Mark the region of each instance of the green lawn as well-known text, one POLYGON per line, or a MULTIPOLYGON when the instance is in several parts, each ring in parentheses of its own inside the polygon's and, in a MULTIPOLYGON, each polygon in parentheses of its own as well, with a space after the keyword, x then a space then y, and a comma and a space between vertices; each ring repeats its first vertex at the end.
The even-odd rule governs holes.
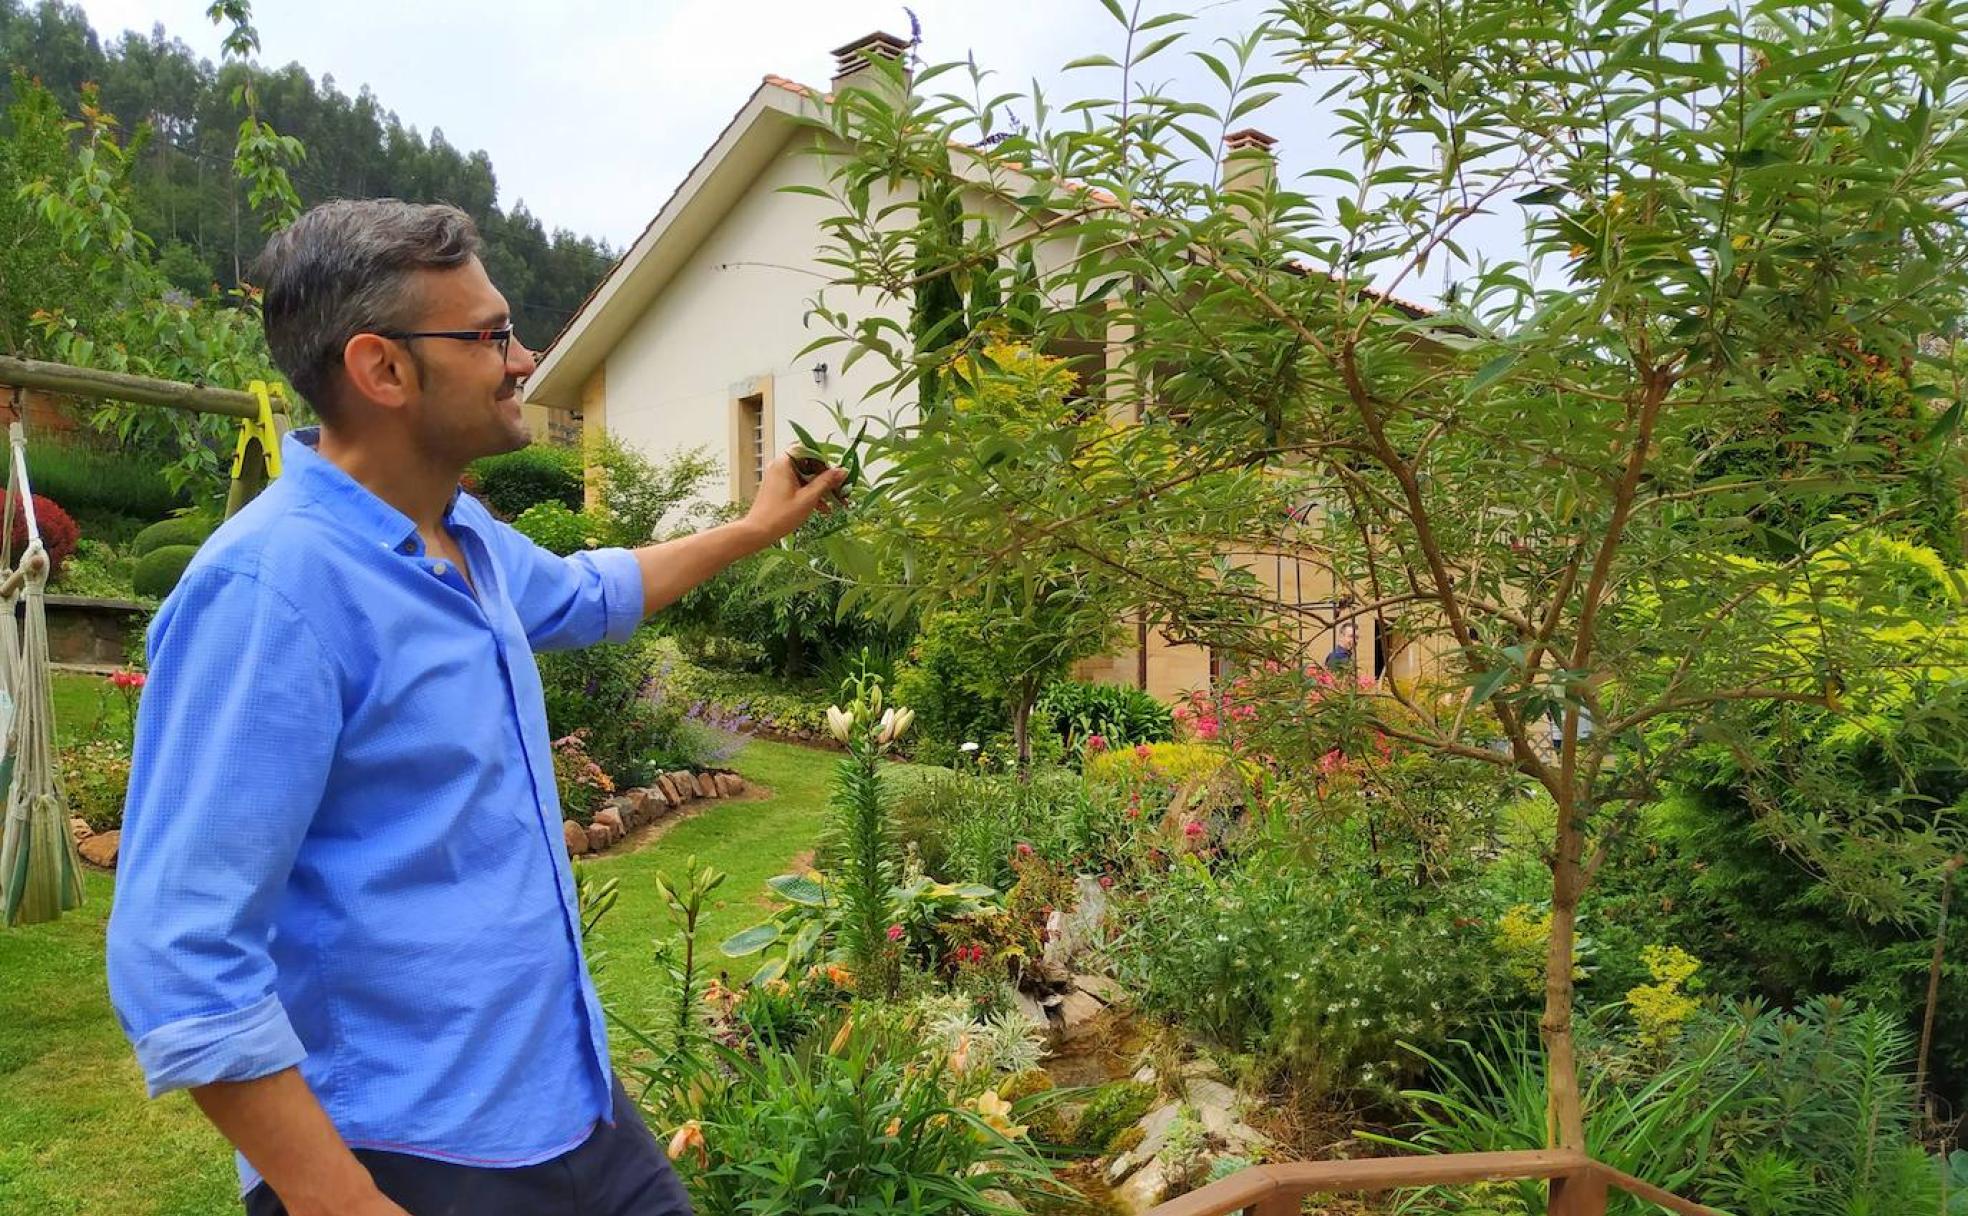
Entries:
MULTIPOLYGON (((141 1078, 107 1003, 103 967, 103 930, 114 884, 109 875, 90 873, 86 908, 56 923, 0 933, 0 1212, 55 1216, 199 1216, 236 1210, 230 1151, 182 1093, 151 1103, 143 1095, 141 1078)), ((645 1017, 659 1000, 651 944, 668 929, 648 877, 676 866, 691 851, 730 874, 707 930, 713 944, 760 913, 762 881, 812 845, 821 817, 831 757, 810 750, 761 742, 748 745, 733 767, 774 793, 765 800, 715 804, 639 852, 596 859, 594 871, 621 879, 621 901, 596 933, 607 960, 601 979, 604 993, 626 1016, 645 1017)), ((58 716, 83 727, 94 720, 96 682, 65 678, 57 683, 58 716)))

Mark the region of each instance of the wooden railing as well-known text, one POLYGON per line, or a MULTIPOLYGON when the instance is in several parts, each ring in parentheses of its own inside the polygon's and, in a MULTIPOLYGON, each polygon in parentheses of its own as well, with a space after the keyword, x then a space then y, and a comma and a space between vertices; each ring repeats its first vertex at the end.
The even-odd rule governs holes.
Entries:
POLYGON ((1540 1150, 1265 1165, 1249 1168, 1149 1210, 1148 1216, 1299 1216, 1304 1198, 1316 1194, 1353 1193, 1501 1181, 1549 1181, 1549 1216, 1605 1216, 1610 1191, 1618 1190, 1648 1201, 1678 1216, 1725 1216, 1714 1209, 1681 1198, 1569 1150, 1540 1150))

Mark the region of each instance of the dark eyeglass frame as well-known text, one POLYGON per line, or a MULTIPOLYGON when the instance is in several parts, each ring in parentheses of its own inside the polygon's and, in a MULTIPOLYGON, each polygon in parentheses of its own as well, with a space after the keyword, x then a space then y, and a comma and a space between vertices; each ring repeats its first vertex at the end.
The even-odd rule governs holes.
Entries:
POLYGON ((484 342, 497 342, 502 363, 508 360, 510 345, 514 337, 515 326, 509 323, 502 327, 491 329, 432 331, 371 331, 377 336, 395 340, 407 340, 425 338, 439 338, 463 341, 484 342))

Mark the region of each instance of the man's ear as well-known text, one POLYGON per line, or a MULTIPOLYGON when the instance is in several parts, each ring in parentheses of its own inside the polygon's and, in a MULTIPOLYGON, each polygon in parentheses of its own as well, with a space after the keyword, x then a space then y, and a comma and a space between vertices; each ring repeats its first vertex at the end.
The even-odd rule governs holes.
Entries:
POLYGON ((343 353, 343 370, 351 396, 383 408, 400 408, 414 398, 420 389, 420 370, 401 343, 369 333, 352 336, 345 345, 343 353))

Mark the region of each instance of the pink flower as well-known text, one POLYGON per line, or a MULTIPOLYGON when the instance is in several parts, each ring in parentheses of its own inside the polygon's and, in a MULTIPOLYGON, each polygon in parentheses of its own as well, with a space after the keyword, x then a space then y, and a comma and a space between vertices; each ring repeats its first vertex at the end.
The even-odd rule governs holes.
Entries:
POLYGON ((905 935, 905 929, 898 923, 889 925, 886 935, 891 942, 902 940, 905 935))
POLYGON ((1104 736, 1094 734, 1087 737, 1085 747, 1087 752, 1096 754, 1106 751, 1108 744, 1104 736))
POLYGON ((1178 723, 1185 723, 1193 716, 1189 705, 1176 705, 1172 711, 1172 717, 1178 723))
POLYGON ((1239 721, 1250 721, 1256 717, 1256 710, 1254 706, 1248 705, 1234 706, 1230 711, 1231 719, 1239 721))
POLYGON ((1135 747, 1134 752, 1135 756, 1139 759, 1145 761, 1152 759, 1153 753, 1149 745, 1145 744, 1140 744, 1135 747))
POLYGON ((140 689, 144 687, 146 682, 145 673, 123 670, 110 675, 109 680, 112 686, 122 689, 140 689))
POLYGON ((1204 827, 1198 820, 1190 820, 1185 825, 1183 829, 1185 836, 1192 840, 1199 838, 1204 834, 1204 827))
POLYGON ((1319 767, 1322 774, 1330 775, 1346 766, 1346 759, 1340 750, 1334 749, 1321 757, 1319 761, 1319 767))
POLYGON ((1220 723, 1215 717, 1198 720, 1195 726, 1195 732, 1198 739, 1204 742, 1214 741, 1220 734, 1220 723))
POLYGON ((1099 877, 1098 882, 1102 889, 1111 889, 1114 885, 1114 878, 1110 875, 1104 874, 1099 877))
POLYGON ((1035 851, 1029 843, 1023 842, 1018 842, 1015 847, 1015 851, 1020 858, 1028 858, 1033 856, 1035 851))
POLYGON ((1139 819, 1141 812, 1141 808, 1138 802, 1132 804, 1126 809, 1125 814, 1126 818, 1133 820, 1139 819))

